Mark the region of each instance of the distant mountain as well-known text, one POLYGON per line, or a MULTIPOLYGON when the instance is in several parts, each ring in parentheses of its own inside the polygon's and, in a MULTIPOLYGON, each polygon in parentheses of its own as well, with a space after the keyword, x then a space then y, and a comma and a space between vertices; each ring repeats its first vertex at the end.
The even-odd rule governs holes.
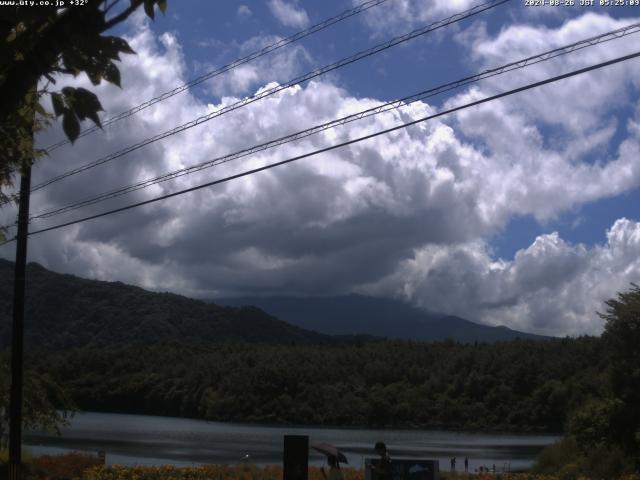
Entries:
POLYGON ((223 298, 212 300, 218 304, 233 306, 255 306, 287 322, 305 329, 333 335, 364 334, 383 337, 424 341, 433 341, 449 339, 461 342, 486 342, 507 341, 517 338, 539 340, 550 339, 548 337, 515 331, 503 326, 495 327, 478 324, 456 316, 432 313, 397 300, 351 294, 346 296, 322 297, 251 297, 223 298))
MULTIPOLYGON (((25 343, 30 346, 52 349, 62 349, 86 346, 100 347, 168 343, 198 343, 236 341, 277 344, 322 344, 346 341, 351 339, 336 339, 314 332, 307 331, 279 320, 254 307, 224 307, 170 293, 156 293, 118 282, 95 281, 50 271, 34 262, 27 265, 27 285, 25 321, 25 343)), ((0 349, 7 348, 11 341, 11 327, 14 263, 0 259, 0 349)))

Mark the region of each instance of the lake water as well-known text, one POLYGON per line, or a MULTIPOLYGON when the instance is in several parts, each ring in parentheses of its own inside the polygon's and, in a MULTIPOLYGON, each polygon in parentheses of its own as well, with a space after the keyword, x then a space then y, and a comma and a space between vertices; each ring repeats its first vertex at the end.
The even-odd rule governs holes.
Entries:
MULTIPOLYGON (((440 470, 449 470, 451 457, 457 457, 457 470, 464 470, 464 456, 468 457, 470 472, 482 465, 504 469, 520 470, 530 467, 539 451, 545 446, 559 440, 558 436, 466 433, 426 430, 382 430, 273 426, 211 422, 199 420, 165 417, 95 413, 80 413, 72 419, 70 427, 63 429, 61 436, 34 431, 25 433, 24 443, 34 454, 59 453, 70 451, 106 452, 107 464, 140 465, 171 464, 181 466, 211 463, 241 463, 246 454, 248 462, 258 464, 281 464, 283 438, 285 434, 308 435, 311 442, 328 442, 338 446, 347 456, 350 466, 361 468, 365 457, 373 456, 372 448, 376 441, 385 441, 392 458, 420 458, 440 460, 440 470)), ((312 451, 309 464, 320 465, 324 463, 325 457, 312 451)))

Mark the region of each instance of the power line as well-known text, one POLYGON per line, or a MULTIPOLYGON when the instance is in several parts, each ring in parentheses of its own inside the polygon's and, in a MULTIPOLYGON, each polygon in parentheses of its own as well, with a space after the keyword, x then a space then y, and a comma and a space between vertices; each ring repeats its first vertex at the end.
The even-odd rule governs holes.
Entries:
POLYGON ((34 192, 60 180, 113 160, 157 141, 179 133, 234 110, 245 106, 281 91, 357 61, 385 50, 420 36, 506 3, 511 0, 493 0, 489 2, 478 5, 470 9, 397 37, 338 61, 312 71, 287 82, 283 85, 279 85, 232 104, 161 133, 113 153, 51 178, 32 187, 31 192, 34 192))
POLYGON ((640 22, 628 26, 535 55, 494 68, 486 70, 475 75, 451 82, 396 100, 309 128, 304 130, 222 156, 188 167, 183 168, 94 196, 65 206, 52 208, 35 213, 30 219, 39 219, 48 218, 114 198, 166 181, 171 180, 263 151, 278 146, 298 140, 332 128, 398 108, 478 81, 528 66, 533 65, 592 46, 640 32, 640 22))
POLYGON ((2 242, 0 242, 0 247, 1 247, 14 241, 17 239, 17 236, 15 236, 11 238, 2 242))
POLYGON ((619 57, 614 59, 543 80, 462 105, 431 115, 364 136, 300 155, 284 160, 203 184, 122 207, 38 230, 31 232, 30 236, 54 230, 128 210, 160 201, 250 175, 296 161, 340 148, 411 126, 423 122, 465 109, 492 101, 541 86, 635 58, 640 56, 640 51, 635 53, 619 57))
MULTIPOLYGON (((102 128, 131 116, 157 103, 161 102, 205 81, 265 55, 317 32, 387 1, 389 0, 368 0, 353 8, 344 11, 339 14, 283 39, 277 41, 228 64, 206 73, 180 86, 159 95, 128 110, 102 121, 102 128)), ((71 141, 64 139, 46 148, 49 153, 71 141)), ((78 137, 83 137, 101 129, 97 125, 83 131, 78 137)))

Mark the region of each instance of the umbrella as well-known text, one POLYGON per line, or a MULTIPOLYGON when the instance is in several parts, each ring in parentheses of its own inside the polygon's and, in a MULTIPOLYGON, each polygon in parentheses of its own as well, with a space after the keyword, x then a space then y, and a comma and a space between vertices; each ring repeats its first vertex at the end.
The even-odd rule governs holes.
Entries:
POLYGON ((336 457, 338 461, 344 463, 349 463, 346 457, 343 453, 338 450, 336 446, 326 443, 313 443, 309 446, 314 449, 328 456, 336 457))

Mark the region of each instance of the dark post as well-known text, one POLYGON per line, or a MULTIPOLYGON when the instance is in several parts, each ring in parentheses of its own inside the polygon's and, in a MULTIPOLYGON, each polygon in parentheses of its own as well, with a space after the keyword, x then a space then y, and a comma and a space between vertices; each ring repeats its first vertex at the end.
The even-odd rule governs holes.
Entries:
POLYGON ((283 480, 308 480, 308 436, 302 435, 284 435, 284 441, 283 464, 283 480))
POLYGON ((24 326, 25 288, 29 210, 31 166, 26 165, 21 177, 16 256, 14 279, 13 315, 12 334, 11 367, 9 454, 9 466, 10 480, 21 480, 22 409, 23 377, 23 348, 24 326))

